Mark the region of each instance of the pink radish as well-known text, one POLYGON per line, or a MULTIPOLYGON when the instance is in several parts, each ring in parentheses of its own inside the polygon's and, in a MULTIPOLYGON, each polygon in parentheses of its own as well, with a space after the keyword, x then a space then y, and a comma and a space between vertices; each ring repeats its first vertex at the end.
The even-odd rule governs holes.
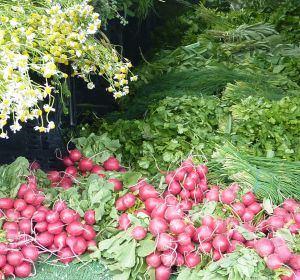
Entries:
POLYGON ((273 253, 275 248, 271 240, 270 240, 266 238, 264 238, 257 240, 257 242, 255 244, 255 249, 259 256, 260 255, 262 257, 266 257, 273 253))
POLYGON ((200 265, 201 260, 200 256, 195 253, 191 253, 185 256, 185 263, 188 268, 192 268, 196 267, 199 263, 200 265))
POLYGON ((69 153, 69 157, 73 162, 77 162, 81 159, 81 155, 82 156, 80 151, 77 149, 73 149, 75 150, 70 150, 69 153))
POLYGON ((142 240, 146 237, 147 233, 147 230, 141 226, 136 226, 132 231, 132 237, 136 240, 142 240))
POLYGON ((108 158, 103 164, 103 168, 104 166, 105 170, 110 171, 118 171, 120 167, 120 163, 119 162, 116 158, 112 157, 108 158))
POLYGON ((155 280, 169 280, 171 276, 171 269, 170 267, 166 267, 166 266, 161 265, 159 266, 155 269, 155 280))
POLYGON ((146 257, 146 262, 148 266, 155 268, 159 267, 161 264, 161 258, 159 253, 157 252, 153 252, 155 253, 152 253, 146 257))

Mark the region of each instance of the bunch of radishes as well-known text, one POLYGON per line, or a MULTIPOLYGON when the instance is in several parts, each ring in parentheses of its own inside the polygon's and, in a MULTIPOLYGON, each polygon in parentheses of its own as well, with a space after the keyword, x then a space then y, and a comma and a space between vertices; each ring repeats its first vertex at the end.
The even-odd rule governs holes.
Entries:
POLYGON ((56 187, 62 187, 63 189, 67 189, 72 187, 74 182, 78 176, 85 176, 91 173, 96 174, 101 177, 105 177, 104 171, 116 171, 123 172, 127 170, 120 166, 120 162, 114 157, 108 158, 103 164, 103 166, 94 163, 92 159, 84 157, 78 149, 74 149, 69 151, 69 155, 64 157, 62 160, 65 167, 65 171, 49 171, 47 176, 51 183, 51 186, 56 187))
POLYGON ((62 263, 66 264, 87 251, 88 247, 96 245, 95 239, 96 233, 92 226, 95 222, 95 214, 93 210, 86 211, 84 218, 85 223, 81 223, 79 214, 73 210, 68 208, 65 202, 60 200, 55 203, 52 210, 42 205, 45 198, 42 192, 38 189, 36 177, 29 175, 27 184, 22 184, 19 189, 16 199, 6 198, 0 198, 0 216, 4 221, 2 228, 6 235, 7 243, 0 243, 0 271, 6 276, 27 277, 31 275, 32 267, 41 253, 49 253, 56 256, 62 263))
MULTIPOLYGON (((284 210, 278 210, 288 208, 286 221, 289 217, 290 228, 292 224, 298 225, 300 212, 296 212, 300 204, 288 198, 283 205, 285 207, 275 209, 275 215, 263 220, 257 227, 252 224, 254 216, 262 211, 262 205, 256 201, 256 197, 253 192, 248 192, 241 197, 241 201, 237 200, 239 185, 233 184, 223 191, 217 186, 208 187, 206 176, 208 170, 205 165, 194 166, 193 162, 189 159, 182 162, 181 166, 174 171, 167 174, 165 180, 168 186, 165 192, 161 195, 154 187, 143 180, 131 188, 129 192, 119 197, 116 202, 116 210, 123 212, 119 218, 118 230, 131 230, 132 237, 136 240, 142 240, 150 233, 156 241, 156 251, 146 257, 146 261, 149 266, 155 268, 156 280, 162 280, 169 279, 173 268, 180 266, 192 268, 200 264, 203 255, 210 256, 213 261, 217 261, 222 258, 224 254, 234 252, 237 245, 255 249, 260 256, 265 257, 266 263, 270 269, 278 269, 279 262, 275 260, 278 256, 273 245, 273 251, 268 249, 268 254, 264 253, 265 243, 272 244, 278 242, 279 238, 273 238, 273 233, 286 224, 275 222, 278 214, 283 215, 284 210), (190 218, 189 211, 197 204, 205 203, 210 201, 219 202, 227 216, 226 218, 207 216, 201 218, 199 227, 195 227, 190 218), (141 212, 147 215, 150 219, 148 227, 132 226, 128 212, 137 214, 141 212), (239 228, 254 233, 260 231, 267 233, 267 238, 256 239, 254 234, 253 240, 246 240, 239 228), (136 209, 140 203, 144 203, 142 208, 136 209)), ((296 275, 299 269, 299 255, 294 255, 282 239, 281 248, 286 251, 285 259, 280 261, 280 265, 289 265, 296 275)), ((291 234, 295 234, 296 226, 292 226, 291 234)))

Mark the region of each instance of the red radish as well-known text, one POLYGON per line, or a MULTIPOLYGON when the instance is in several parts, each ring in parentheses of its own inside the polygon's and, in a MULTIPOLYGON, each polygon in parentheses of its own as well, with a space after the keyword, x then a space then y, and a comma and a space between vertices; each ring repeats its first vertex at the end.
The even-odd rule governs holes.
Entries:
POLYGON ((139 209, 134 212, 135 213, 137 217, 144 217, 146 215, 150 217, 150 213, 145 209, 139 209))
POLYGON ((283 203, 283 208, 292 213, 295 212, 295 211, 298 206, 297 202, 293 199, 286 199, 283 203))
POLYGON ((202 220, 202 225, 204 225, 208 226, 212 228, 214 228, 214 218, 210 216, 204 216, 202 220))
POLYGON ((61 249, 65 247, 66 245, 67 233, 64 231, 54 236, 54 238, 53 242, 55 246, 59 249, 61 249))
POLYGON ((284 226, 284 221, 282 217, 280 216, 272 216, 267 219, 267 226, 270 231, 276 231, 284 226))
POLYGON ((234 183, 230 185, 229 188, 230 189, 235 193, 237 193, 239 191, 240 187, 240 185, 236 183, 234 183))
POLYGON ((27 234, 31 234, 32 223, 30 219, 23 219, 21 220, 20 220, 19 224, 19 228, 20 232, 27 234))
POLYGON ((89 241, 95 239, 96 235, 96 233, 93 227, 89 225, 83 225, 83 233, 82 235, 85 240, 89 241))
POLYGON ((84 219, 86 223, 86 224, 91 225, 95 224, 96 222, 95 215, 95 211, 93 210, 87 210, 84 215, 84 219))
POLYGON ((65 201, 61 200, 59 200, 55 202, 53 208, 54 211, 59 213, 65 209, 67 209, 67 205, 65 201))
POLYGON ((178 245, 178 246, 177 250, 180 254, 185 255, 194 251, 195 251, 195 246, 191 243, 190 243, 186 245, 178 245))
POLYGON ((59 187, 63 188, 64 189, 68 189, 72 187, 73 182, 70 178, 66 177, 64 177, 59 183, 59 187))
POLYGON ((177 253, 176 262, 175 260, 175 264, 178 268, 178 266, 183 266, 185 262, 183 255, 179 253, 177 253))
POLYGON ((48 224, 47 231, 50 233, 55 235, 61 233, 63 230, 64 224, 62 222, 58 221, 54 223, 48 224))
POLYGON ((170 229, 170 231, 174 234, 179 234, 184 232, 186 225, 182 219, 173 219, 175 220, 171 220, 169 225, 170 229))
POLYGON ((155 280, 169 280, 171 276, 171 268, 169 267, 163 266, 165 265, 162 265, 158 266, 155 270, 155 280))
POLYGON ((17 251, 11 251, 9 252, 8 252, 6 256, 7 256, 7 263, 15 267, 19 265, 23 262, 24 258, 24 257, 22 253, 23 252, 17 251))
POLYGON ((74 166, 70 166, 66 168, 65 171, 66 174, 71 177, 77 177, 77 168, 74 166))
POLYGON ((151 214, 151 218, 163 218, 164 220, 164 217, 167 207, 166 203, 160 203, 152 210, 151 214))
POLYGON ((25 201, 26 200, 20 199, 16 199, 14 202, 13 208, 18 211, 22 211, 26 208, 27 204, 25 201))
POLYGON ((218 190, 214 190, 212 189, 206 193, 206 200, 209 201, 214 201, 218 202, 219 200, 219 192, 218 190))
POLYGON ((43 221, 44 222, 40 222, 36 223, 36 225, 34 227, 35 230, 39 232, 44 232, 46 231, 48 226, 47 222, 43 221))
POLYGON ((21 184, 17 194, 18 198, 24 199, 23 198, 25 193, 29 188, 27 184, 21 184))
POLYGON ((156 237, 156 242, 157 250, 160 251, 165 251, 172 248, 175 248, 176 246, 174 237, 166 233, 161 233, 160 235, 156 237))
POLYGON ((97 242, 94 240, 91 240, 87 241, 88 250, 90 247, 97 247, 97 242))
POLYGON ((6 255, 7 251, 7 245, 5 243, 1 242, 0 243, 0 255, 6 255))
POLYGON ((14 271, 14 267, 11 265, 7 263, 6 263, 2 269, 2 271, 5 277, 6 276, 13 276, 14 274, 13 275, 14 271))
POLYGON ((17 231, 19 230, 19 226, 18 223, 14 222, 5 222, 3 225, 3 230, 8 231, 12 230, 17 231))
POLYGON ((300 224, 300 212, 298 212, 294 214, 294 218, 295 222, 296 223, 300 224))
POLYGON ((255 240, 250 240, 245 243, 245 247, 249 248, 254 249, 255 245, 255 240))
POLYGON ((227 218, 226 221, 226 223, 229 228, 234 228, 240 224, 238 220, 235 218, 229 217, 231 218, 227 218))
POLYGON ((127 213, 123 213, 119 218, 118 227, 119 230, 126 230, 131 226, 131 222, 129 218, 127 213))
POLYGON ((93 167, 93 163, 91 159, 86 158, 82 158, 84 159, 81 159, 78 166, 80 170, 80 171, 84 172, 89 171, 91 171, 93 167))
POLYGON ((226 230, 226 225, 225 221, 224 221, 221 219, 215 219, 214 224, 214 229, 215 233, 219 234, 221 233, 225 233, 227 229, 226 230))
POLYGON ((37 177, 36 177, 33 175, 29 175, 28 177, 27 175, 27 180, 30 185, 31 183, 35 185, 37 184, 37 177))
POLYGON ((164 215, 165 219, 169 222, 172 220, 177 219, 181 219, 183 216, 183 211, 177 206, 168 206, 166 210, 164 215))
POLYGON ((159 253, 157 252, 153 252, 155 253, 152 253, 146 257, 146 261, 147 265, 151 267, 156 268, 161 265, 161 258, 159 253))
POLYGON ((243 235, 236 230, 233 231, 232 239, 233 239, 242 243, 244 243, 246 240, 243 235))
POLYGON ((183 181, 187 173, 186 172, 183 168, 178 168, 177 170, 176 168, 174 175, 174 179, 178 181, 183 181))
POLYGON ((39 244, 45 247, 50 247, 48 246, 52 245, 54 239, 54 235, 49 233, 50 232, 43 232, 38 235, 37 235, 36 239, 38 243, 39 244))
POLYGON ((292 268, 295 270, 300 270, 300 255, 294 254, 292 254, 289 260, 289 264, 291 267, 292 268))
POLYGON ((262 207, 260 203, 256 202, 253 203, 248 206, 248 209, 252 211, 254 214, 258 214, 262 209, 262 207))
POLYGON ((226 236, 222 234, 215 236, 212 242, 212 244, 215 250, 219 251, 223 253, 224 252, 228 249, 229 245, 230 245, 228 240, 226 236))
POLYGON ((249 192, 245 193, 242 197, 242 201, 246 207, 247 206, 248 206, 255 202, 256 202, 256 198, 254 193, 252 192, 249 192))
POLYGON ((227 253, 231 253, 235 251, 237 246, 243 246, 243 243, 236 240, 232 240, 230 245, 227 250, 227 253))
POLYGON ((194 170, 190 171, 192 172, 189 172, 187 177, 192 179, 193 180, 197 183, 199 183, 199 179, 200 181, 198 173, 194 170))
POLYGON ((104 168, 98 165, 94 165, 92 169, 91 168, 91 173, 96 174, 100 177, 104 177, 105 176, 104 174, 104 170, 105 172, 104 168))
POLYGON ((189 199, 190 197, 190 192, 188 190, 184 189, 182 189, 182 190, 179 195, 180 195, 181 199, 185 200, 183 199, 189 199))
POLYGON ((51 210, 46 214, 46 221, 49 223, 57 223, 55 222, 59 221, 60 217, 60 214, 58 212, 51 210))
POLYGON ((34 262, 38 259, 39 255, 39 252, 36 246, 32 245, 27 245, 29 246, 23 246, 21 250, 22 253, 25 259, 34 262))
POLYGON ((174 265, 176 261, 176 252, 172 250, 166 250, 166 252, 165 250, 161 256, 161 260, 162 264, 168 267, 170 267, 174 265))
POLYGON ((103 168, 104 166, 105 170, 110 171, 118 171, 120 167, 120 163, 119 162, 116 158, 112 157, 108 158, 103 164, 103 168))
POLYGON ((154 198, 159 198, 159 194, 155 188, 153 186, 146 184, 147 185, 142 185, 139 189, 139 195, 140 199, 144 201, 151 197, 154 198))
POLYGON ((72 250, 74 247, 77 241, 77 237, 73 236, 67 236, 66 241, 66 245, 72 250))
POLYGON ((222 257, 222 256, 218 250, 214 250, 213 252, 213 256, 212 257, 213 261, 217 261, 221 259, 222 257))
POLYGON ((294 234, 298 234, 300 231, 300 224, 291 224, 289 227, 290 232, 294 234))
POLYGON ((194 189, 195 189, 196 185, 196 184, 195 180, 189 177, 188 177, 184 180, 183 185, 183 187, 188 190, 190 191, 194 189))
POLYGON ((288 212, 286 209, 277 207, 277 208, 274 209, 273 214, 273 215, 278 216, 285 216, 289 213, 288 212))
POLYGON ((202 181, 200 181, 199 186, 199 187, 202 191, 203 193, 207 191, 208 189, 207 183, 205 183, 202 181))
POLYGON ((196 231, 194 226, 191 224, 187 224, 189 225, 186 225, 185 229, 185 233, 186 233, 191 237, 193 237, 195 233, 195 231, 196 231))
POLYGON ((174 180, 174 172, 171 172, 167 174, 165 178, 165 182, 167 185, 171 184, 174 180))
POLYGON ((186 245, 191 244, 191 238, 187 233, 183 232, 179 234, 178 233, 177 240, 178 244, 182 245, 186 245))
POLYGON ((32 219, 37 222, 41 222, 46 220, 46 213, 47 215, 46 211, 43 211, 39 210, 37 211, 33 214, 32 219))
POLYGON ((142 240, 146 237, 147 233, 147 230, 141 226, 136 226, 132 231, 132 237, 136 240, 142 240))
POLYGON ((273 244, 272 241, 266 238, 262 238, 262 239, 257 240, 255 244, 255 249, 259 256, 260 255, 262 257, 266 257, 274 252, 274 248, 275 249, 273 244))
POLYGON ((112 179, 108 179, 108 182, 113 184, 114 185, 114 189, 117 193, 118 192, 123 190, 123 185, 121 181, 117 179, 111 178, 112 179))
POLYGON ((17 277, 24 278, 29 277, 31 274, 31 270, 32 268, 30 263, 26 262, 22 262, 21 264, 16 267, 15 268, 14 272, 17 277))
POLYGON ((116 205, 116 209, 119 211, 125 211, 127 209, 125 205, 124 206, 123 197, 121 197, 117 199, 115 205, 116 205))
POLYGON ((197 165, 196 170, 200 178, 201 179, 205 177, 208 172, 208 167, 204 164, 198 166, 197 165))
POLYGON ((183 209, 181 210, 186 212, 192 209, 192 205, 193 206, 191 201, 187 200, 182 200, 179 204, 180 209, 183 209))
POLYGON ((20 219, 20 214, 17 210, 13 209, 9 209, 5 211, 5 215, 7 220, 16 221, 18 221, 19 217, 20 219))
POLYGON ((185 256, 185 263, 188 268, 192 268, 196 267, 199 263, 200 265, 201 260, 200 256, 195 253, 191 253, 185 256))
POLYGON ((76 212, 73 210, 68 208, 63 210, 62 210, 59 215, 60 220, 64 223, 67 224, 69 224, 75 220, 76 216, 76 212))
POLYGON ((14 204, 14 200, 10 198, 0 198, 0 209, 8 209, 13 208, 14 204))
POLYGON ((63 164, 68 167, 68 166, 72 166, 74 164, 72 160, 67 156, 63 158, 63 164))
POLYGON ((278 255, 280 259, 283 263, 287 263, 289 260, 292 254, 291 251, 286 244, 282 245, 283 246, 276 247, 274 243, 274 240, 272 240, 274 245, 275 249, 274 253, 278 255))
POLYGON ((284 216, 283 217, 285 223, 289 223, 293 221, 292 215, 290 214, 288 214, 284 216))
POLYGON ((130 193, 125 194, 122 198, 122 200, 124 205, 127 209, 132 207, 134 206, 136 201, 136 197, 132 194, 130 193))
POLYGON ((235 212, 241 217, 244 215, 246 207, 245 209, 245 207, 243 203, 237 202, 233 204, 232 207, 235 212))
POLYGON ((62 263, 66 264, 70 263, 74 259, 74 255, 72 251, 71 251, 69 247, 68 249, 67 247, 62 249, 58 252, 58 255, 59 259, 62 263))
POLYGON ((198 189, 191 190, 190 193, 191 198, 198 203, 201 203, 203 199, 203 193, 201 189, 197 188, 198 189))
POLYGON ((189 173, 193 171, 194 169, 194 165, 192 160, 191 159, 187 159, 183 161, 182 160, 181 167, 182 168, 187 172, 189 173))
POLYGON ((144 204, 147 211, 152 212, 152 211, 157 205, 162 203, 163 202, 159 199, 155 198, 150 197, 152 198, 147 198, 149 199, 145 200, 144 204))
POLYGON ((254 212, 250 210, 247 208, 246 208, 244 213, 242 217, 242 219, 244 222, 248 222, 252 221, 255 216, 254 212))
MULTIPOLYGON (((0 269, 5 266, 6 262, 7 264, 7 259, 5 255, 0 255, 0 269)), ((1 277, 1 273, 0 275, 1 277)))
POLYGON ((73 149, 75 150, 70 150, 69 153, 69 157, 73 162, 77 162, 81 159, 81 155, 82 156, 80 151, 77 149, 73 149))
POLYGON ((70 249, 73 250, 75 254, 80 255, 82 255, 87 249, 87 244, 84 238, 80 237, 77 237, 76 241, 73 248, 70 249))
POLYGON ((266 263, 269 269, 274 270, 280 268, 283 264, 283 263, 280 258, 279 255, 275 254, 272 254, 267 257, 266 263))
POLYGON ((230 189, 226 189, 221 193, 220 197, 220 201, 225 204, 230 204, 235 201, 236 197, 236 194, 230 189))
POLYGON ((202 242, 199 244, 199 248, 200 252, 201 252, 205 254, 207 254, 211 252, 212 248, 212 244, 209 242, 202 242))
POLYGON ((196 230, 195 234, 193 238, 193 240, 200 243, 201 242, 208 241, 212 240, 213 236, 213 229, 211 227, 204 225, 203 225, 196 229, 196 230))
POLYGON ((176 181, 172 181, 169 185, 168 188, 169 192, 174 195, 176 195, 180 193, 182 189, 181 185, 176 181))
POLYGON ((67 233, 73 236, 78 236, 82 234, 83 232, 83 226, 80 222, 76 221, 74 221, 67 225, 66 229, 67 233))
POLYGON ((167 231, 168 227, 168 226, 167 222, 163 219, 159 218, 155 218, 151 220, 149 224, 149 230, 152 234, 152 235, 156 236, 167 231))

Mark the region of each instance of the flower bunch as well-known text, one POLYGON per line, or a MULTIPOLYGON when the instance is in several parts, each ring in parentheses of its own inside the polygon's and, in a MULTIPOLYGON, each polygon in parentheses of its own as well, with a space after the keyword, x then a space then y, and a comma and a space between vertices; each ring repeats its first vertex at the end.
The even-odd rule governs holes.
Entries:
MULTIPOLYGON (((29 120, 38 119, 40 124, 36 129, 41 132, 47 132, 55 127, 54 123, 49 120, 49 113, 53 111, 55 97, 58 93, 55 86, 58 81, 65 79, 70 75, 79 77, 85 80, 89 89, 94 88, 90 75, 102 75, 110 84, 108 90, 116 99, 129 93, 128 83, 131 65, 129 61, 120 57, 118 53, 109 43, 100 30, 101 22, 99 14, 94 12, 88 1, 70 0, 61 0, 34 2, 30 0, 12 1, 0 0, 1 7, 0 14, 0 138, 7 138, 7 128, 10 118, 12 123, 9 127, 14 132, 20 130, 23 123, 29 120), (43 83, 37 83, 32 79, 33 75, 42 77, 43 83), (95 37, 96 33, 100 35, 100 40, 95 37)), ((136 80, 135 75, 129 80, 136 80)))

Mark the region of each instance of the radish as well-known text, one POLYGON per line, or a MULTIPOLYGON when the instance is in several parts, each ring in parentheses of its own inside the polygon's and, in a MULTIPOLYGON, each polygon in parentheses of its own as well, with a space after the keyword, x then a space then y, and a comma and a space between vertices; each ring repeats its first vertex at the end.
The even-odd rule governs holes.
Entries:
POLYGON ((227 253, 231 253, 235 251, 237 246, 240 245, 238 246, 243 246, 243 243, 239 241, 235 240, 232 240, 230 245, 227 250, 227 253))
POLYGON ((91 225, 92 225, 96 223, 95 215, 95 211, 90 209, 91 210, 87 210, 84 215, 84 219, 86 223, 86 224, 91 225))
POLYGON ((203 225, 196 229, 195 235, 193 236, 193 240, 200 243, 205 241, 209 241, 212 240, 213 236, 213 229, 211 227, 204 225, 203 225))
POLYGON ((185 263, 188 268, 192 268, 196 267, 199 263, 200 265, 201 260, 200 256, 195 253, 191 253, 185 256, 185 263))
POLYGON ((196 184, 198 184, 200 180, 198 173, 197 174, 196 170, 193 170, 189 172, 187 178, 190 178, 196 182, 196 184))
POLYGON ((178 246, 177 250, 180 254, 185 255, 194 251, 195 251, 195 246, 191 243, 190 243, 186 245, 178 245, 178 246))
POLYGON ((273 244, 272 241, 266 238, 262 238, 262 239, 256 241, 255 245, 255 249, 259 256, 260 255, 262 257, 266 257, 274 252, 274 248, 275 249, 273 244))
POLYGON ((94 240, 91 240, 87 241, 88 250, 90 247, 97 247, 97 242, 94 240))
POLYGON ((46 221, 49 223, 54 223, 58 222, 60 218, 60 214, 58 212, 51 210, 46 214, 46 221))
POLYGON ((213 256, 212 257, 213 261, 217 261, 221 259, 222 257, 221 253, 217 250, 214 250, 213 252, 213 256))
POLYGON ((47 222, 43 221, 44 222, 40 222, 36 223, 36 225, 34 227, 35 230, 39 232, 44 232, 46 231, 48 226, 47 222))
POLYGON ((182 189, 181 185, 176 181, 172 181, 169 185, 168 188, 169 192, 174 195, 176 195, 180 193, 182 189))
POLYGON ((202 220, 202 225, 204 225, 208 226, 212 228, 214 228, 214 218, 210 216, 204 216, 202 220))
POLYGON ((16 199, 14 202, 13 208, 18 211, 22 211, 26 208, 27 204, 25 201, 26 200, 20 199, 16 199))
POLYGON ((74 252, 74 253, 78 255, 82 255, 87 249, 87 244, 84 238, 80 237, 76 237, 76 241, 73 248, 71 248, 74 252))
POLYGON ((300 224, 300 212, 296 212, 298 213, 294 213, 294 219, 295 223, 300 224))
POLYGON ((214 190, 212 189, 206 193, 206 200, 209 201, 213 201, 218 202, 219 200, 219 192, 218 190, 214 190))
POLYGON ((49 171, 47 174, 47 176, 48 180, 52 182, 52 183, 59 182, 61 180, 60 173, 57 171, 49 171))
POLYGON ((165 214, 167 207, 166 203, 160 203, 152 210, 151 214, 151 218, 160 218, 164 219, 165 214))
POLYGON ((183 187, 188 190, 190 191, 194 189, 195 189, 196 185, 196 181, 193 179, 189 177, 186 177, 186 178, 183 183, 183 187))
POLYGON ((14 267, 11 265, 7 263, 3 266, 3 267, 1 271, 3 272, 4 276, 13 276, 14 274, 13 275, 14 271, 14 267))
POLYGON ((178 244, 182 245, 186 245, 191 244, 191 238, 187 233, 183 232, 179 234, 178 233, 177 240, 178 244))
POLYGON ((134 239, 140 241, 138 240, 143 240, 145 238, 147 234, 147 230, 141 226, 139 226, 135 227, 132 231, 132 236, 134 239))
POLYGON ((267 228, 271 231, 276 231, 281 228, 283 228, 284 224, 284 221, 282 217, 280 216, 272 216, 267 219, 267 228))
POLYGON ((7 264, 7 259, 5 255, 0 255, 0 269, 5 266, 6 262, 7 264))
POLYGON ((9 209, 5 211, 5 215, 7 220, 14 221, 18 221, 20 217, 20 213, 17 210, 13 209, 9 209))
POLYGON ((123 213, 119 218, 118 225, 118 229, 121 230, 126 230, 131 226, 131 222, 129 218, 127 213, 123 213))
POLYGON ((230 217, 226 219, 226 225, 230 228, 234 228, 240 224, 238 220, 236 218, 230 217))
POLYGON ((297 202, 293 199, 286 199, 283 203, 283 208, 292 213, 295 212, 295 211, 298 206, 297 202))
POLYGON ((18 223, 14 222, 5 222, 3 225, 2 229, 6 231, 11 231, 9 230, 17 231, 19 230, 19 226, 18 223))
POLYGON ((73 177, 77 177, 77 168, 74 166, 70 166, 66 168, 65 171, 66 175, 73 177))
POLYGON ((155 280, 166 280, 170 279, 171 275, 171 269, 170 267, 166 267, 166 266, 161 265, 159 266, 155 269, 155 280))
POLYGON ((260 203, 256 202, 253 203, 248 206, 248 209, 252 211, 254 214, 258 214, 262 209, 262 207, 260 203))
POLYGON ((67 156, 66 155, 63 159, 63 164, 68 167, 68 166, 72 166, 74 164, 72 160, 67 156))
POLYGON ((22 253, 23 252, 17 251, 11 251, 9 252, 8 252, 6 256, 7 258, 7 263, 15 267, 19 265, 23 262, 24 258, 24 257, 22 253))
POLYGON ((245 207, 243 203, 237 202, 233 204, 232 207, 235 212, 241 217, 244 215, 246 207, 245 209, 245 207))
POLYGON ((70 178, 66 177, 64 177, 59 183, 59 187, 63 188, 64 189, 68 189, 72 187, 73 182, 70 178))
POLYGON ((125 194, 122 198, 122 200, 124 205, 127 209, 132 207, 134 206, 136 202, 136 198, 133 194, 129 193, 125 194))
POLYGON ((226 230, 226 225, 225 221, 224 221, 220 219, 215 219, 214 222, 214 229, 215 233, 219 234, 221 233, 225 233, 227 229, 226 230))
POLYGON ((295 270, 300 270, 300 255, 294 254, 292 254, 289 260, 289 264, 291 267, 292 268, 295 270))
POLYGON ((236 197, 236 194, 230 189, 226 189, 221 193, 220 197, 220 201, 225 204, 230 204, 235 201, 236 197))
POLYGON ((215 250, 219 251, 223 253, 226 252, 230 244, 227 238, 224 234, 220 234, 213 238, 212 244, 215 250))
POLYGON ((208 189, 207 183, 206 183, 201 180, 198 186, 199 186, 199 187, 202 191, 203 193, 207 191, 208 189))
POLYGON ((150 197, 152 198, 147 198, 149 199, 145 200, 144 204, 146 209, 148 212, 152 212, 152 211, 157 205, 162 203, 163 202, 159 199, 155 198, 150 197))
POLYGON ((64 231, 54 236, 53 244, 54 242, 54 244, 59 250, 65 247, 66 245, 67 233, 64 231))
POLYGON ((185 171, 189 173, 193 171, 194 169, 194 165, 192 160, 191 159, 187 159, 183 161, 182 160, 181 167, 181 168, 185 170, 185 171))
POLYGON ((200 252, 204 253, 205 254, 209 254, 211 252, 212 248, 212 244, 209 242, 202 242, 199 244, 199 248, 200 252))
POLYGON ((159 253, 158 252, 154 252, 152 253, 146 257, 146 262, 148 266, 155 268, 159 267, 161 264, 161 258, 159 253))
POLYGON ((178 168, 177 170, 176 168, 174 175, 174 179, 178 181, 183 181, 186 175, 187 175, 186 171, 182 168, 178 168))
POLYGON ((15 268, 14 272, 17 277, 24 278, 29 277, 31 274, 31 270, 32 268, 30 263, 26 262, 22 262, 21 264, 16 267, 15 268))
POLYGON ((80 151, 77 149, 73 149, 75 150, 70 150, 69 153, 69 157, 73 162, 77 162, 81 159, 81 155, 82 156, 80 151))
POLYGON ((191 224, 187 224, 189 225, 186 225, 184 232, 188 234, 191 238, 192 237, 194 236, 195 232, 196 231, 194 226, 191 224))
POLYGON ((277 207, 277 208, 274 209, 273 214, 273 215, 278 216, 285 216, 289 213, 288 212, 286 209, 277 207))
POLYGON ((156 237, 156 246, 158 251, 165 251, 172 248, 175 248, 176 246, 174 237, 166 233, 162 233, 156 237))
POLYGON ((30 219, 23 219, 21 220, 20 220, 19 224, 19 228, 20 232, 27 234, 31 234, 32 223, 30 219))
POLYGON ((98 165, 94 165, 92 169, 91 168, 91 173, 96 174, 100 177, 104 177, 105 176, 104 174, 104 170, 105 172, 104 168, 98 165))
POLYGON ((190 195, 193 200, 198 203, 201 203, 203 199, 203 193, 201 189, 198 188, 190 191, 190 195))
POLYGON ((255 216, 255 213, 247 208, 246 208, 244 213, 242 217, 241 217, 244 222, 248 222, 252 221, 255 216))
POLYGON ((61 233, 63 230, 64 224, 62 222, 58 221, 54 223, 48 224, 47 231, 50 233, 55 235, 61 233))
POLYGON ((8 209, 13 208, 14 204, 14 200, 10 198, 0 198, 0 209, 6 209, 4 210, 8 209))
POLYGON ((78 166, 80 170, 80 171, 84 172, 87 171, 91 171, 93 167, 93 163, 91 159, 86 158, 82 158, 84 159, 81 159, 78 166))
POLYGON ((173 219, 175 220, 171 220, 169 225, 170 231, 174 234, 179 234, 184 232, 186 225, 182 219, 173 219))
POLYGON ((179 204, 180 209, 185 212, 186 212, 192 209, 192 205, 193 206, 191 201, 187 200, 182 200, 179 204))
POLYGON ((71 251, 69 247, 68 249, 67 247, 62 249, 58 252, 58 255, 59 259, 62 263, 66 264, 70 263, 74 259, 74 255, 72 251, 71 251))
POLYGON ((29 188, 27 184, 21 184, 17 194, 18 198, 23 199, 25 193, 29 188))
POLYGON ((243 235, 236 230, 233 231, 232 239, 233 239, 242 243, 246 242, 246 240, 243 235))
POLYGON ((56 201, 54 204, 53 209, 54 211, 59 213, 65 209, 67 209, 67 205, 65 201, 60 199, 61 200, 56 201))
POLYGON ((169 250, 164 251, 162 255, 161 256, 161 261, 164 266, 170 267, 174 265, 176 261, 176 252, 172 250, 169 249, 169 250))
POLYGON ((0 243, 0 255, 6 255, 7 251, 7 245, 5 243, 1 242, 0 243))
POLYGON ((146 216, 150 217, 150 213, 145 209, 139 209, 134 212, 137 217, 142 217, 146 215, 146 216), (139 215, 139 213, 144 215, 140 216, 142 215, 139 215))
POLYGON ((181 199, 186 200, 184 199, 189 199, 190 197, 190 192, 188 190, 184 189, 183 188, 179 194, 181 198, 181 199))
POLYGON ((280 259, 283 263, 287 263, 289 260, 292 254, 291 251, 286 244, 282 245, 277 247, 274 243, 274 240, 272 240, 273 243, 275 248, 274 253, 278 255, 280 259))
POLYGON ((203 164, 198 166, 197 165, 196 170, 200 178, 201 179, 205 177, 208 172, 208 167, 205 165, 203 164))
POLYGON ((83 232, 83 226, 80 222, 76 221, 75 221, 71 222, 71 223, 67 225, 66 229, 67 233, 73 236, 78 236, 82 234, 83 232))
POLYGON ((245 206, 248 206, 255 202, 256 202, 256 198, 254 193, 252 192, 249 192, 245 193, 242 197, 242 201, 245 206))
POLYGON ((267 258, 266 263, 269 269, 274 270, 280 268, 283 264, 283 263, 280 258, 279 255, 275 254, 270 254, 267 258))
POLYGON ((245 243, 245 247, 252 249, 254 249, 255 245, 255 240, 249 240, 245 243))
POLYGON ((289 227, 290 232, 293 234, 298 234, 300 231, 300 224, 291 224, 289 227))
POLYGON ((104 166, 105 170, 110 171, 118 171, 120 167, 120 163, 119 162, 116 158, 112 157, 108 158, 103 164, 103 168, 104 166))
POLYGON ((177 219, 181 219, 183 216, 183 211, 177 206, 171 206, 167 207, 167 208, 165 212, 164 217, 169 223, 172 220, 177 219))
POLYGON ((174 172, 171 172, 167 174, 165 178, 165 182, 167 185, 171 184, 174 180, 174 172))
POLYGON ((116 209, 119 211, 125 211, 127 209, 123 202, 123 197, 121 197, 117 199, 115 205, 116 209))
POLYGON ((48 247, 53 244, 54 239, 54 235, 49 233, 50 232, 43 232, 38 235, 37 235, 36 239, 38 243, 47 248, 48 247))
POLYGON ((76 212, 73 210, 68 208, 63 210, 62 210, 59 215, 60 220, 64 223, 67 224, 69 224, 75 220, 76 216, 76 212))
POLYGON ((111 178, 112 179, 108 179, 108 182, 113 184, 114 185, 114 189, 117 193, 118 192, 123 190, 123 185, 121 181, 117 179, 111 178))
POLYGON ((183 255, 179 253, 177 253, 177 255, 176 259, 175 264, 177 267, 182 266, 186 263, 185 262, 183 255))
POLYGON ((37 211, 33 214, 32 219, 36 222, 41 222, 46 220, 46 213, 47 215, 46 211, 43 211, 39 210, 37 211))
POLYGON ((146 184, 147 185, 142 185, 139 189, 139 196, 142 201, 148 200, 147 199, 152 197, 153 198, 159 198, 159 194, 155 188, 153 186, 146 184))
POLYGON ((236 194, 239 190, 240 189, 240 185, 236 183, 234 183, 230 185, 229 188, 231 190, 236 194))
POLYGON ((29 246, 23 246, 21 250, 22 253, 25 259, 34 262, 38 259, 39 255, 39 252, 36 246, 32 245, 27 245, 29 246))
POLYGON ((96 235, 96 233, 93 227, 89 225, 83 225, 83 232, 82 236, 85 240, 89 241, 95 239, 96 235))

